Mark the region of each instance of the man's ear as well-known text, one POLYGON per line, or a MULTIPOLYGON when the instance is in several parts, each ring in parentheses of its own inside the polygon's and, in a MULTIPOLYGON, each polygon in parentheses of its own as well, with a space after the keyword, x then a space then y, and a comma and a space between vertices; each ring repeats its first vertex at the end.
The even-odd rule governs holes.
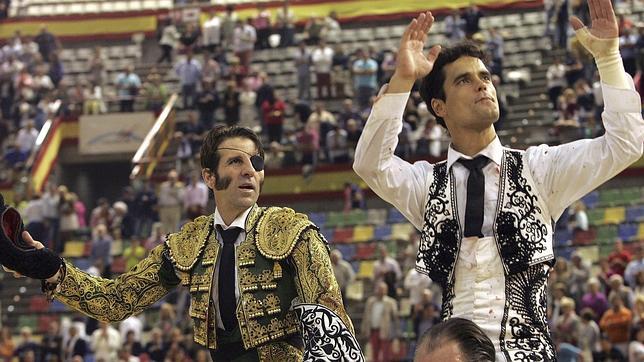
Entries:
POLYGON ((442 118, 445 118, 446 112, 446 106, 445 101, 437 98, 432 98, 431 103, 432 110, 436 113, 436 115, 442 118))
POLYGON ((215 174, 211 169, 205 168, 201 170, 202 179, 203 179, 205 184, 212 190, 214 190, 216 182, 216 178, 215 174))

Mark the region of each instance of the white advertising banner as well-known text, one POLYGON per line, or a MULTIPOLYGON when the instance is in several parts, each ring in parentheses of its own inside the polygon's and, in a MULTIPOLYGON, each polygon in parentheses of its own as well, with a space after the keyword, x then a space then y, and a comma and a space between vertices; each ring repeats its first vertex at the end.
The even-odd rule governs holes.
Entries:
POLYGON ((80 117, 79 124, 79 154, 92 155, 122 153, 135 153, 152 126, 154 121, 154 117, 152 112, 138 112, 136 113, 117 113, 98 115, 84 115, 80 117))

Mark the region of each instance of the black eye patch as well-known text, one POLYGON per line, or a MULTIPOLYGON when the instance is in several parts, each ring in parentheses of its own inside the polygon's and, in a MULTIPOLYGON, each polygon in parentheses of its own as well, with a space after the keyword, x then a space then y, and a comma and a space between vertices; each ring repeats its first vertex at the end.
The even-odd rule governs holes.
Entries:
POLYGON ((265 165, 264 160, 260 155, 254 155, 250 157, 250 161, 254 169, 258 172, 262 171, 263 170, 265 165))

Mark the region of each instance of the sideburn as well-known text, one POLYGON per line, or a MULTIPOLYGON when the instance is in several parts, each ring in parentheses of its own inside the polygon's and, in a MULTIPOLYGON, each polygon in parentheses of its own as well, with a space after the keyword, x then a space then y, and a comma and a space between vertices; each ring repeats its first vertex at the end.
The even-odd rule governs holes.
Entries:
POLYGON ((232 181, 232 177, 219 177, 218 173, 216 171, 215 174, 215 178, 216 180, 215 185, 215 189, 219 191, 224 190, 228 188, 232 181))

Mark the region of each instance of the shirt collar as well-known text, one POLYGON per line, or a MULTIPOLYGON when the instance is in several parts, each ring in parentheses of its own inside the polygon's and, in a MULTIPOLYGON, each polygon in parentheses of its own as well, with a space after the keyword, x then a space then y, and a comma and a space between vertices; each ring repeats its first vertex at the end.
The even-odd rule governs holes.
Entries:
POLYGON ((479 155, 483 155, 487 157, 499 166, 501 163, 503 152, 503 147, 497 135, 485 148, 472 157, 463 154, 453 149, 452 145, 451 143, 448 149, 447 160, 447 168, 450 169, 452 165, 456 162, 461 158, 468 159, 472 159, 479 155))
POLYGON ((247 232, 246 227, 246 220, 249 214, 252 209, 252 206, 247 209, 235 219, 233 221, 230 225, 226 225, 224 221, 217 208, 215 209, 214 218, 214 226, 221 225, 224 230, 226 230, 232 227, 238 227, 247 232))

